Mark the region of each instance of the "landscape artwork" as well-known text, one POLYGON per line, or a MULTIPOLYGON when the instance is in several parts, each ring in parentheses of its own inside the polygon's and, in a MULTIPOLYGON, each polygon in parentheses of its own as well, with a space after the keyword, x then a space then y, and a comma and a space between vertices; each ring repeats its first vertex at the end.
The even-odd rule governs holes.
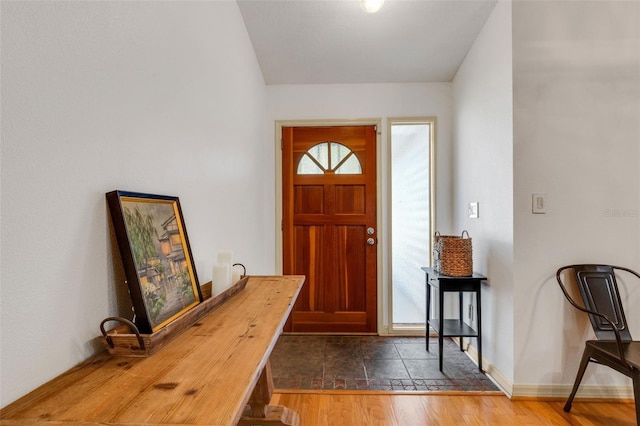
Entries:
POLYGON ((136 317, 133 321, 142 333, 150 333, 158 330, 199 303, 202 299, 179 202, 177 197, 165 196, 119 191, 113 191, 106 194, 122 259, 136 317))

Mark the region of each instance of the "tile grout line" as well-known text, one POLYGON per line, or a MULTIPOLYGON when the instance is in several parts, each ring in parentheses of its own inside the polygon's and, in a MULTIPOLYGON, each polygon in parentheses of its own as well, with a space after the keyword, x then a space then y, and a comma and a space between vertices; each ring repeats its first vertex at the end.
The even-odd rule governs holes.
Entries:
POLYGON ((327 341, 326 343, 327 338, 325 336, 322 340, 322 377, 321 384, 322 389, 326 388, 325 387, 326 373, 326 349, 327 341))
POLYGON ((358 344, 359 346, 361 359, 362 361, 362 365, 364 373, 364 378, 366 382, 367 390, 370 388, 369 378, 368 375, 367 368, 364 357, 364 353, 362 349, 362 344, 360 341, 358 344))

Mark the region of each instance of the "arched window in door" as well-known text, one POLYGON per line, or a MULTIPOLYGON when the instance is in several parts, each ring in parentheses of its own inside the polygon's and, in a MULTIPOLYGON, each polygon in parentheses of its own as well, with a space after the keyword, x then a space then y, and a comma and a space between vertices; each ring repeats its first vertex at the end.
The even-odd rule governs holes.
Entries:
POLYGON ((297 171, 297 175, 308 174, 324 174, 328 173, 339 174, 362 174, 362 169, 361 164, 356 154, 347 147, 337 142, 323 142, 312 147, 304 153, 298 164, 297 171))

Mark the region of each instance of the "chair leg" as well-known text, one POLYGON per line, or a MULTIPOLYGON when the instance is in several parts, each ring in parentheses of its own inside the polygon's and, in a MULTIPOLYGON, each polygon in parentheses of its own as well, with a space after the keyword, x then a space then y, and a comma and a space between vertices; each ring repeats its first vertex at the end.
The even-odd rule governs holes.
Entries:
POLYGON ((585 347, 580 365, 575 381, 572 391, 564 407, 564 412, 569 412, 571 409, 572 403, 585 372, 588 364, 591 358, 591 350, 587 347, 585 347))

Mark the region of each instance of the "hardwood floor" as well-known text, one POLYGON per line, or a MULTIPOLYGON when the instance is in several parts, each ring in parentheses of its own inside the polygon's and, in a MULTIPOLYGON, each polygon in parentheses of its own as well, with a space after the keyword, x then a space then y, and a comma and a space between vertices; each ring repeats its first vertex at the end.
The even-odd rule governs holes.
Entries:
POLYGON ((556 425, 631 426, 636 425, 634 402, 589 402, 575 401, 571 413, 565 413, 562 409, 565 401, 511 400, 504 396, 475 394, 431 395, 372 393, 357 393, 344 391, 344 393, 274 393, 271 405, 283 405, 297 411, 300 416, 300 426, 379 426, 468 425, 556 425))

